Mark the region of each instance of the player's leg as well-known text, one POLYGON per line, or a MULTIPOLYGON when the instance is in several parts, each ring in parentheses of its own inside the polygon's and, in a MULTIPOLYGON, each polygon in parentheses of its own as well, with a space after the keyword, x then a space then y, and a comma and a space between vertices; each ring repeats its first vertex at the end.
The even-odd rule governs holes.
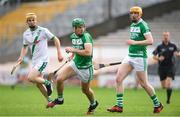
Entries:
POLYGON ((160 75, 161 86, 165 89, 166 89, 167 96, 167 100, 166 103, 169 104, 170 103, 170 99, 172 92, 172 81, 174 78, 174 69, 172 68, 168 68, 164 69, 159 69, 159 77, 160 75))
POLYGON ((94 76, 96 76, 104 74, 113 73, 117 73, 119 65, 112 65, 114 66, 109 66, 98 69, 95 69, 94 72, 94 76))
POLYGON ((139 82, 140 82, 138 78, 137 77, 136 75, 135 77, 135 85, 134 89, 137 90, 139 87, 139 82))
POLYGON ((90 85, 89 81, 88 83, 81 82, 81 88, 82 92, 86 95, 91 105, 92 104, 95 102, 94 97, 94 93, 92 89, 91 89, 89 85, 90 85))
POLYGON ((147 72, 145 71, 138 71, 136 72, 137 76, 137 77, 141 86, 143 87, 150 97, 151 96, 155 94, 154 87, 153 89, 152 84, 151 86, 147 79, 147 72))
POLYGON ((64 89, 64 81, 72 76, 74 76, 76 74, 70 64, 66 64, 65 66, 58 71, 57 76, 57 95, 58 95, 56 99, 53 101, 48 103, 47 108, 51 107, 51 108, 55 106, 55 105, 59 105, 64 103, 63 91, 64 89))
POLYGON ((48 102, 52 101, 50 97, 50 96, 47 95, 47 91, 46 87, 42 84, 40 83, 36 83, 37 88, 39 89, 42 94, 46 99, 48 102))
POLYGON ((52 86, 51 81, 48 80, 43 78, 41 72, 43 72, 36 69, 38 68, 32 68, 29 73, 28 76, 28 80, 31 82, 35 83, 44 84, 46 87, 47 91, 47 95, 50 96, 52 92, 52 86))
POLYGON ((75 74, 75 73, 72 67, 68 64, 66 65, 58 72, 57 81, 57 90, 58 98, 63 98, 64 83, 64 81, 72 76, 76 75, 75 74))
MULTIPOLYGON (((47 89, 48 89, 44 84, 40 83, 36 83, 37 88, 38 88, 44 97, 46 98, 47 102, 53 101, 52 100, 50 95, 48 95, 47 91, 48 93, 47 89)), ((43 74, 39 75, 39 77, 43 78, 43 75, 41 75, 43 74)))
POLYGON ((151 84, 148 82, 147 67, 147 59, 145 58, 136 58, 134 62, 134 66, 136 73, 137 77, 139 80, 141 85, 145 90, 151 98, 153 102, 154 106, 154 113, 159 113, 163 108, 163 106, 158 99, 155 93, 155 91, 151 84))
POLYGON ((166 89, 167 93, 167 99, 166 103, 169 104, 170 104, 170 100, 172 93, 172 80, 174 80, 175 75, 175 71, 174 67, 171 67, 168 69, 166 81, 166 85, 167 91, 166 89))
POLYGON ((81 82, 81 85, 82 91, 86 96, 88 99, 90 103, 90 106, 89 106, 87 114, 93 114, 94 111, 98 105, 97 99, 96 101, 94 97, 94 92, 93 91, 90 87, 90 83, 88 81, 87 83, 81 82))
POLYGON ((40 62, 34 66, 34 70, 35 68, 39 73, 40 71, 41 76, 40 77, 36 77, 36 82, 39 83, 43 83, 45 86, 47 90, 47 94, 49 97, 52 93, 53 89, 51 81, 47 80, 49 79, 44 79, 42 75, 45 71, 46 67, 48 63, 49 62, 40 62))
POLYGON ((47 80, 43 79, 43 75, 38 71, 34 68, 32 68, 29 73, 28 76, 28 80, 34 83, 36 83, 37 88, 39 89, 42 94, 47 100, 48 101, 50 101, 51 100, 49 96, 51 95, 52 91, 51 82, 47 80))
POLYGON ((132 70, 133 68, 130 64, 126 63, 122 63, 124 64, 119 65, 118 71, 116 77, 116 94, 117 92, 116 97, 116 105, 111 108, 107 109, 107 111, 112 112, 122 112, 123 110, 123 96, 124 90, 123 85, 123 81, 126 77, 132 70))
POLYGON ((41 76, 41 74, 37 69, 33 68, 32 67, 28 75, 28 80, 33 83, 39 83, 43 84, 45 81, 41 76))
POLYGON ((162 88, 165 89, 166 89, 166 81, 167 75, 167 71, 164 67, 164 69, 159 67, 158 69, 158 73, 161 83, 162 88))
POLYGON ((166 80, 162 80, 161 83, 162 88, 165 89, 166 89, 166 80))
POLYGON ((94 97, 94 93, 93 91, 90 87, 90 82, 93 78, 93 76, 94 70, 92 66, 86 69, 77 69, 75 70, 79 77, 81 81, 81 85, 82 91, 86 96, 88 99, 90 103, 90 105, 88 109, 87 114, 93 114, 95 109, 97 108, 98 104, 97 99, 96 101, 94 97))
POLYGON ((139 82, 141 85, 145 90, 151 98, 153 102, 154 106, 154 113, 159 113, 163 108, 162 104, 161 104, 156 95, 155 92, 154 88, 150 84, 147 79, 148 79, 147 76, 147 71, 137 71, 136 73, 139 80, 139 82))
POLYGON ((166 80, 166 87, 167 95, 167 99, 166 103, 169 104, 170 104, 170 100, 172 92, 172 78, 171 77, 167 77, 166 80))

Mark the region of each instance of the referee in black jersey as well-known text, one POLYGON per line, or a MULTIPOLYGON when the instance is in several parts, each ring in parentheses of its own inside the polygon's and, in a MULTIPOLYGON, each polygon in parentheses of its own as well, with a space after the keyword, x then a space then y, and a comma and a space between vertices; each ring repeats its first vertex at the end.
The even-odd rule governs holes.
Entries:
POLYGON ((174 66, 175 62, 174 55, 178 57, 180 57, 180 53, 175 44, 170 42, 170 33, 168 32, 163 32, 163 36, 162 43, 159 45, 157 47, 153 52, 153 57, 156 61, 157 59, 159 64, 158 71, 158 73, 160 78, 161 84, 161 86, 167 90, 167 102, 165 103, 170 104, 170 99, 172 92, 172 80, 174 80, 175 73, 175 69, 174 66))

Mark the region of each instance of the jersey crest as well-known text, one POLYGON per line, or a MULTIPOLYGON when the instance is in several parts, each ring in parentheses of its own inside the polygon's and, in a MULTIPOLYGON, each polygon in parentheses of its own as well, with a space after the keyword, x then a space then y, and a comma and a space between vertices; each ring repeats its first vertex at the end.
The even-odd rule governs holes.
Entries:
POLYGON ((83 44, 83 43, 82 39, 78 38, 80 39, 72 39, 72 44, 75 45, 79 45, 83 44))
POLYGON ((140 27, 131 27, 130 30, 131 34, 132 32, 135 33, 133 32, 137 33, 140 33, 141 32, 140 27))

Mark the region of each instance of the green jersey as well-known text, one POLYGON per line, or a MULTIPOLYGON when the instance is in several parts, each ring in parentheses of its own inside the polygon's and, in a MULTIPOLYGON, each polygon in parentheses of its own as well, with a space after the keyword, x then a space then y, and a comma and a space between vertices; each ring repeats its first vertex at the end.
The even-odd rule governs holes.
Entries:
MULTIPOLYGON (((145 40, 145 36, 143 35, 150 33, 150 29, 147 23, 142 19, 140 19, 138 23, 132 23, 130 26, 130 38, 131 40, 140 41, 145 40)), ((130 45, 129 48, 129 54, 127 54, 131 57, 140 57, 147 58, 147 52, 146 45, 130 45)))
MULTIPOLYGON (((70 37, 70 38, 72 42, 73 48, 79 49, 81 50, 85 49, 84 44, 87 43, 91 43, 93 46, 93 40, 91 36, 88 32, 84 32, 82 36, 77 36, 74 32, 70 37)), ((78 69, 86 69, 92 66, 92 55, 90 56, 83 56, 76 53, 75 54, 75 55, 73 59, 74 62, 78 69)))

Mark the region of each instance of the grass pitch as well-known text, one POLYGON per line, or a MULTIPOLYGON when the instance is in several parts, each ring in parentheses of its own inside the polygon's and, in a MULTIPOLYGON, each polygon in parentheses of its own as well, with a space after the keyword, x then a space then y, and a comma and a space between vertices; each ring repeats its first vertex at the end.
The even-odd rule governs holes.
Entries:
MULTIPOLYGON (((0 116, 84 116, 86 112, 89 105, 88 101, 85 96, 81 92, 81 91, 80 87, 65 87, 64 95, 65 101, 64 105, 53 107, 55 108, 46 109, 45 107, 47 103, 43 96, 40 93, 38 89, 34 86, 18 86, 13 90, 8 86, 0 86, 0 116)), ((152 113, 153 109, 152 101, 150 99, 143 89, 133 90, 135 89, 127 89, 125 90, 124 99, 124 112, 122 113, 111 113, 106 111, 106 109, 114 105, 116 100, 115 95, 115 89, 113 88, 93 88, 96 98, 99 102, 99 105, 94 115, 92 116, 149 116, 154 116, 158 115, 161 116, 180 116, 180 90, 174 90, 172 97, 171 104, 169 105, 166 104, 166 91, 164 90, 156 90, 157 95, 158 97, 164 105, 164 110, 159 114, 154 114, 152 113)), ((53 100, 56 96, 56 92, 54 89, 53 96, 52 94, 53 100)))

